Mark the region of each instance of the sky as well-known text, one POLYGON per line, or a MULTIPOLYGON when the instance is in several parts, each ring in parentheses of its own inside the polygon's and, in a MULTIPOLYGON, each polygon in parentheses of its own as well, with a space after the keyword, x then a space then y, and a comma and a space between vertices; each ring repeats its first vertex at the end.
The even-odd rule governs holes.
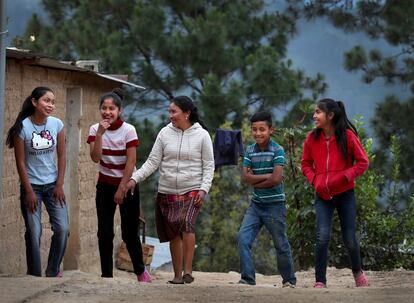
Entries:
MULTIPOLYGON (((315 76, 318 72, 325 75, 325 80, 328 84, 329 88, 323 97, 327 97, 345 102, 348 116, 361 115, 368 129, 368 134, 373 135, 368 123, 374 114, 377 103, 382 101, 387 95, 394 94, 403 99, 411 95, 408 87, 401 85, 386 85, 383 80, 379 79, 368 85, 361 81, 362 73, 351 73, 346 71, 343 66, 343 53, 356 44, 362 44, 366 49, 377 48, 388 54, 397 53, 397 49, 390 46, 384 41, 378 40, 370 40, 364 33, 346 34, 341 30, 333 27, 327 20, 318 19, 312 22, 300 21, 298 25, 298 33, 288 44, 288 58, 292 59, 294 67, 305 71, 308 76, 315 76)), ((6 0, 6 13, 8 17, 8 28, 9 32, 6 42, 11 46, 13 38, 24 33, 26 23, 34 12, 45 18, 48 18, 43 11, 39 0, 6 0)), ((282 109, 278 112, 282 113, 286 110, 282 109)))
POLYGON ((8 46, 11 46, 13 38, 17 35, 22 35, 24 32, 26 26, 26 22, 30 19, 31 15, 35 12, 41 15, 44 15, 42 8, 40 4, 40 0, 6 0, 5 3, 6 7, 6 11, 8 30, 8 34, 6 37, 6 42, 8 46))
POLYGON ((375 108, 377 103, 383 101, 386 96, 392 94, 396 95, 403 99, 407 98, 410 94, 410 90, 408 86, 398 85, 387 85, 382 79, 378 79, 370 84, 366 84, 361 81, 363 74, 359 72, 353 73, 346 71, 343 64, 344 52, 359 44, 363 45, 367 50, 376 48, 379 49, 386 55, 397 53, 398 49, 389 45, 384 40, 371 40, 363 33, 346 34, 341 30, 334 27, 324 19, 319 19, 312 22, 307 22, 303 21, 299 23, 299 34, 295 38, 291 40, 288 46, 288 57, 292 59, 295 67, 305 70, 307 75, 314 76, 319 72, 325 75, 325 80, 328 84, 329 88, 323 97, 327 97, 344 102, 349 117, 356 115, 362 115, 366 124, 373 117, 375 108))

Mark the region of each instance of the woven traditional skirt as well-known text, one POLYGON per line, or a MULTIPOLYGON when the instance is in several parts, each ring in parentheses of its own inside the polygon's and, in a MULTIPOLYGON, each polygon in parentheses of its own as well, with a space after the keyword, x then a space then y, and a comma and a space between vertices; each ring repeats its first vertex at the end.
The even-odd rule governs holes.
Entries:
POLYGON ((195 224, 200 208, 194 205, 194 199, 199 191, 192 191, 182 195, 173 195, 158 193, 156 200, 156 223, 157 231, 160 242, 166 242, 171 240, 182 234, 182 232, 195 233, 195 224))

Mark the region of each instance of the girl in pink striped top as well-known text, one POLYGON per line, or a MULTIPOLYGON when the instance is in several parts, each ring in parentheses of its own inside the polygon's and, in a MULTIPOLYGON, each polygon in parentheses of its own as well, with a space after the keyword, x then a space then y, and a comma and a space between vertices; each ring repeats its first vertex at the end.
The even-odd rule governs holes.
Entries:
POLYGON ((114 213, 118 204, 120 207, 122 238, 125 243, 132 260, 134 270, 139 282, 151 282, 151 278, 144 265, 141 245, 138 235, 138 222, 140 207, 139 194, 132 195, 129 193, 125 195, 125 186, 135 169, 136 157, 136 149, 139 143, 135 128, 121 119, 123 93, 118 89, 104 95, 100 99, 100 111, 102 118, 101 122, 91 125, 87 142, 90 144, 90 155, 93 161, 99 164, 99 173, 96 196, 96 201, 98 224, 98 239, 102 273, 101 277, 113 277, 113 263, 114 213))

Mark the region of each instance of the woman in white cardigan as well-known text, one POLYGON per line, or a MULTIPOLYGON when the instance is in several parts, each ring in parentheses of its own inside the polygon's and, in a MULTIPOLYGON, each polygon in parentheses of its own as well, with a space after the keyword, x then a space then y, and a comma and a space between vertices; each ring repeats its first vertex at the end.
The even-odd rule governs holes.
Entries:
POLYGON ((204 124, 199 118, 197 108, 189 97, 180 96, 173 99, 169 107, 169 115, 171 122, 160 131, 148 158, 141 168, 134 173, 127 185, 127 191, 133 191, 136 184, 141 182, 158 169, 160 173, 156 203, 156 225, 160 242, 170 242, 170 249, 174 271, 174 278, 168 283, 177 284, 190 283, 194 281, 192 274, 192 263, 195 246, 195 224, 198 213, 211 186, 214 172, 214 158, 211 138, 204 124))

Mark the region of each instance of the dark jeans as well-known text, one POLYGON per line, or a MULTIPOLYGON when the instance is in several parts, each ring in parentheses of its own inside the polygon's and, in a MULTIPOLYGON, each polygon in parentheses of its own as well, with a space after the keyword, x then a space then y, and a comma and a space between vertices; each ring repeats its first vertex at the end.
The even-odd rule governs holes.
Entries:
MULTIPOLYGON (((96 203, 98 222, 98 240, 101 264, 102 277, 113 277, 113 249, 114 227, 114 216, 117 204, 114 201, 114 196, 117 190, 118 186, 114 186, 101 183, 97 183, 96 203)), ((143 262, 142 247, 140 242, 138 229, 140 210, 139 190, 137 185, 133 196, 130 191, 120 206, 121 224, 122 238, 125 243, 132 262, 135 274, 139 275, 143 273, 145 269, 143 262)))
POLYGON ((51 277, 56 277, 60 270, 60 266, 64 255, 67 242, 69 235, 69 225, 68 212, 66 204, 62 205, 53 199, 53 192, 56 183, 41 185, 32 184, 33 190, 37 197, 36 210, 32 214, 27 210, 26 193, 21 185, 20 196, 21 210, 24 220, 26 229, 25 234, 26 251, 27 275, 42 276, 40 247, 42 231, 41 214, 42 216, 42 200, 48 213, 51 226, 53 232, 46 271, 46 276, 51 277))
POLYGON ((352 266, 352 270, 355 274, 361 271, 361 264, 360 249, 358 241, 356 237, 356 201, 354 191, 353 189, 334 196, 332 200, 325 200, 316 195, 315 205, 316 213, 317 235, 317 240, 315 250, 315 274, 316 282, 321 282, 326 284, 326 272, 328 257, 328 248, 331 235, 331 231, 333 214, 335 209, 337 210, 341 226, 342 237, 349 254, 352 266))

